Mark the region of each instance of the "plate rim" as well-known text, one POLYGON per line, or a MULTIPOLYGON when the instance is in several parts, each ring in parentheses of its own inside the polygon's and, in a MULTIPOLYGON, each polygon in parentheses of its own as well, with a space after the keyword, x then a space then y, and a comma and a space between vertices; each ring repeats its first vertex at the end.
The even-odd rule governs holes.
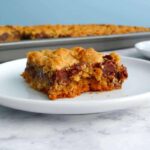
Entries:
POLYGON ((134 45, 137 50, 140 51, 149 52, 150 54, 150 51, 149 51, 145 49, 140 47, 141 44, 145 44, 150 43, 150 40, 145 40, 147 41, 142 41, 137 43, 134 45))

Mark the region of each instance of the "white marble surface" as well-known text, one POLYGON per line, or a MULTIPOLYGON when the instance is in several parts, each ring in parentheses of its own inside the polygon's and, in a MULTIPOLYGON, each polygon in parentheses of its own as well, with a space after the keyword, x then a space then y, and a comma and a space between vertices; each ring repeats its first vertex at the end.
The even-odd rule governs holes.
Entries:
MULTIPOLYGON (((127 110, 106 113, 87 115, 50 115, 30 113, 11 109, 0 106, 0 150, 84 150, 82 149, 89 150, 150 150, 150 102, 145 105, 127 110)), ((130 49, 123 51, 117 51, 123 55, 134 56, 139 57, 139 56, 134 49, 130 49)))

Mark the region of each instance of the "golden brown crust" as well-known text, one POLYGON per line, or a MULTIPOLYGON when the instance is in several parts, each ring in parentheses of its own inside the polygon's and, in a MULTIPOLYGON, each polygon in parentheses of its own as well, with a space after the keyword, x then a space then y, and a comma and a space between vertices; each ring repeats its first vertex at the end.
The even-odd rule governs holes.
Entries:
POLYGON ((107 35, 118 34, 122 34, 138 32, 149 32, 150 30, 149 28, 140 27, 130 26, 120 26, 116 25, 98 24, 87 24, 83 25, 48 25, 32 26, 28 26, 24 28, 24 34, 27 39, 35 39, 52 38, 71 37, 76 37, 93 36, 107 35))
POLYGON ((120 56, 115 53, 111 53, 108 55, 104 55, 98 52, 91 48, 87 49, 80 47, 76 47, 71 49, 66 49, 62 48, 55 50, 46 50, 31 52, 28 53, 28 59, 26 68, 22 75, 25 79, 30 85, 32 87, 43 92, 47 93, 50 99, 62 98, 67 97, 75 97, 83 92, 92 91, 106 91, 121 88, 123 82, 127 77, 127 71, 124 66, 120 64, 120 56))
POLYGON ((6 42, 19 41, 21 38, 21 36, 19 32, 14 28, 12 27, 14 26, 0 26, 0 42, 6 42))
POLYGON ((76 48, 69 49, 65 48, 61 48, 54 50, 49 50, 35 51, 29 52, 27 55, 28 59, 28 63, 29 62, 33 63, 39 66, 44 66, 44 70, 59 70, 65 68, 67 68, 75 64, 82 62, 91 63, 89 64, 96 63, 104 61, 103 60, 102 54, 97 52, 93 49, 91 48, 85 49, 81 47, 74 47, 76 48))
POLYGON ((20 40, 23 39, 24 30, 24 26, 16 25, 11 26, 12 28, 19 32, 20 36, 20 40))
POLYGON ((25 26, 24 29, 24 35, 23 35, 25 39, 37 39, 52 38, 66 37, 70 37, 70 35, 71 35, 69 30, 68 25, 38 25, 34 26, 25 26))

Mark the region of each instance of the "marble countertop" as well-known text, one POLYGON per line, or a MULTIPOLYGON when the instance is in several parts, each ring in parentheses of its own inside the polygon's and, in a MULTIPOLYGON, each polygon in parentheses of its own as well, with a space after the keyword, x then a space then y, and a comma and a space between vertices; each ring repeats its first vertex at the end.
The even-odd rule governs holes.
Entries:
MULTIPOLYGON (((53 115, 39 114, 20 111, 0 106, 0 150, 84 150, 82 149, 89 150, 150 150, 150 102, 146 103, 148 104, 139 107, 126 110, 105 113, 86 115, 53 115)), ((123 55, 137 57, 141 57, 136 53, 135 49, 119 50, 118 53, 123 55)))

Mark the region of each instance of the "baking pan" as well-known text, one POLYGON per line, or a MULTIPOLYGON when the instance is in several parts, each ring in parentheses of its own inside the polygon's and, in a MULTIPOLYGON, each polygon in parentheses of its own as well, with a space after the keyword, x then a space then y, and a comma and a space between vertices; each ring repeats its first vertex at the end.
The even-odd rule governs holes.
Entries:
POLYGON ((32 40, 15 42, 7 43, 1 43, 0 46, 0 62, 3 62, 15 59, 17 59, 25 57, 26 53, 31 50, 36 50, 49 48, 54 49, 52 48, 65 47, 69 48, 67 47, 81 46, 86 48, 91 47, 95 48, 98 51, 117 50, 117 49, 133 47, 136 42, 144 41, 146 40, 150 40, 150 32, 141 32, 143 33, 139 33, 121 34, 117 35, 97 36, 84 37, 74 38, 66 38, 52 39, 32 40))

